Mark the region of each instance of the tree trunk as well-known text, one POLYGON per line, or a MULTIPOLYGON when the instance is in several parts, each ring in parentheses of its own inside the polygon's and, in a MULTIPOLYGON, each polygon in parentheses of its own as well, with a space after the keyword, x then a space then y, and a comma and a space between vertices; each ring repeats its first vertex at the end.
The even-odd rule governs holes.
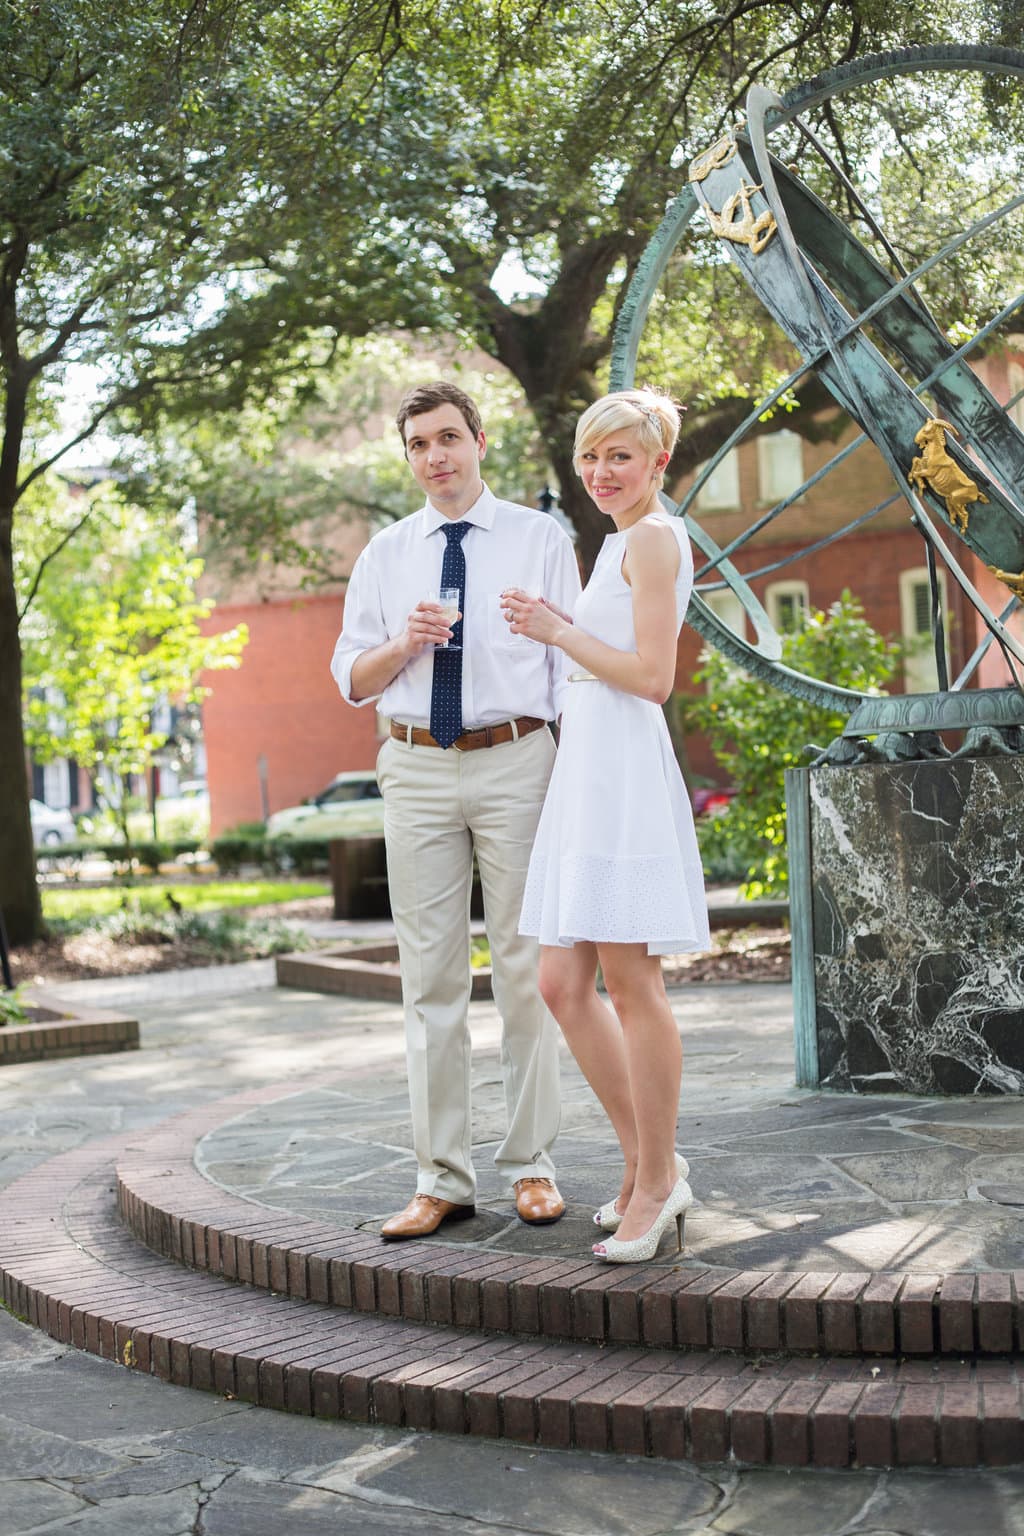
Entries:
POLYGON ((0 904, 11 945, 28 944, 40 935, 43 927, 29 806, 29 788, 22 714, 22 672, 16 595, 14 586, 11 541, 12 509, 0 507, 0 904))
MULTIPOLYGON (((13 567, 13 522, 21 447, 24 437, 29 379, 7 368, 3 445, 0 455, 0 904, 11 945, 28 944, 41 935, 43 926, 29 804, 30 795, 22 711, 22 657, 19 633, 18 606, 13 567)), ((0 313, 0 342, 9 350, 10 310, 0 313)))

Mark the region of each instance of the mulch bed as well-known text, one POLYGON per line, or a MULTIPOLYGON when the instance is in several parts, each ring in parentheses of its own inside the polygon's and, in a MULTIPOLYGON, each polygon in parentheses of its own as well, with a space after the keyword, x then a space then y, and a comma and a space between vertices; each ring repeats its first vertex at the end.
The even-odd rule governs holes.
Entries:
MULTIPOLYGON (((67 936, 56 935, 14 952, 11 957, 14 982, 52 982, 132 975, 226 963, 258 957, 259 951, 230 952, 187 939, 169 940, 142 930, 136 938, 114 938, 90 931, 67 936)), ((790 978, 790 937, 786 929, 746 926, 715 931, 710 953, 667 957, 664 963, 665 980, 669 986, 711 982, 728 983, 775 980, 784 982, 790 978)), ((254 918, 275 918, 297 922, 331 917, 332 897, 328 896, 237 910, 243 915, 254 918)))
POLYGON ((708 953, 665 957, 663 968, 666 984, 672 986, 700 983, 738 983, 768 981, 789 981, 791 977, 791 950, 789 929, 750 926, 718 930, 712 934, 713 948, 708 953))

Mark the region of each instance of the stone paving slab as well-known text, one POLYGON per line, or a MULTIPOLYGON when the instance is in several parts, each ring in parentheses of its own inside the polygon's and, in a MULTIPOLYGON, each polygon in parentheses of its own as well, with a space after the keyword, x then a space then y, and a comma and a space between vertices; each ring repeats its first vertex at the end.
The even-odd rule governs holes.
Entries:
MULTIPOLYGON (((804 1094, 791 1102, 686 1117, 680 1126, 697 1203, 686 1219, 687 1252, 691 1262, 761 1270, 1002 1270, 1018 1266, 1024 1249, 1024 1107, 1013 1105, 1014 1124, 1004 1123, 1000 1101, 975 1100, 968 1112, 962 1102, 804 1094)), ((211 1181, 244 1198, 323 1221, 375 1231, 389 1213, 405 1204, 417 1176, 403 1097, 390 1082, 369 1075, 355 1083, 349 1075, 253 1108, 206 1132, 196 1148, 196 1163, 211 1181)), ((564 1221, 545 1229, 528 1229, 516 1220, 509 1193, 486 1168, 499 1140, 489 1140, 491 1101, 501 1085, 486 1083, 479 1095, 474 1151, 482 1171, 477 1217, 431 1240, 472 1248, 553 1256, 586 1252, 593 1241, 592 1213, 614 1190, 620 1167, 606 1130, 572 1083, 567 1090, 567 1126, 557 1144, 560 1180, 569 1207, 564 1221)), ((666 1249, 659 1263, 675 1263, 666 1249)))

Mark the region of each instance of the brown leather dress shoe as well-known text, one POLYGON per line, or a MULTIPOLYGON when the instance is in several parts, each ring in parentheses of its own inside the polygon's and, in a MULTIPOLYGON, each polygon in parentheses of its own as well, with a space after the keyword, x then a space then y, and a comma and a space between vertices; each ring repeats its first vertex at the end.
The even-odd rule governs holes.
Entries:
POLYGON ((435 1232, 445 1220, 453 1221, 471 1218, 475 1215, 475 1206, 455 1203, 426 1194, 416 1194, 403 1211, 389 1218, 380 1229, 383 1240, 393 1241, 419 1238, 435 1232))
POLYGON ((526 1223, 537 1225, 551 1224, 559 1220, 565 1212, 565 1203, 552 1179, 540 1177, 525 1177, 515 1182, 516 1207, 519 1218, 526 1223))

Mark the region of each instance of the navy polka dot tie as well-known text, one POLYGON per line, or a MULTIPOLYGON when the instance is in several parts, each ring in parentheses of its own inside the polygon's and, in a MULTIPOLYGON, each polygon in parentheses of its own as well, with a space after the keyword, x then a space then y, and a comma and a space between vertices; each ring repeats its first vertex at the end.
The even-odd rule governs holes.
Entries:
MULTIPOLYGON (((448 647, 436 646, 434 654, 430 716, 430 733, 443 748, 449 747, 463 732, 461 691, 463 619, 461 617, 452 627, 452 639, 448 647)), ((471 525, 462 521, 443 526, 446 543, 439 587, 459 589, 459 612, 464 615, 466 568, 461 542, 471 525)))

